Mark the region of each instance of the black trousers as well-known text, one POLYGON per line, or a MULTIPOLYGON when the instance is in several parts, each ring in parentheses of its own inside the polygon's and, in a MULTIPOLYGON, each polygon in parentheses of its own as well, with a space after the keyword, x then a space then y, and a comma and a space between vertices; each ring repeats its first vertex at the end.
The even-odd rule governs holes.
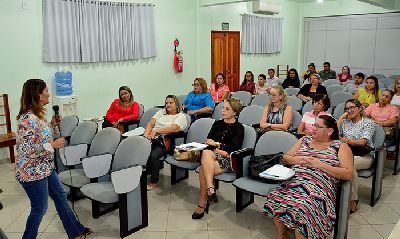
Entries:
POLYGON ((104 120, 102 124, 102 128, 113 127, 114 127, 112 123, 109 121, 105 119, 104 120))
POLYGON ((146 167, 146 171, 150 172, 151 178, 150 182, 155 184, 158 183, 159 179, 159 173, 161 162, 159 159, 163 156, 163 149, 161 145, 159 143, 155 142, 153 143, 152 143, 150 156, 149 156, 146 167))

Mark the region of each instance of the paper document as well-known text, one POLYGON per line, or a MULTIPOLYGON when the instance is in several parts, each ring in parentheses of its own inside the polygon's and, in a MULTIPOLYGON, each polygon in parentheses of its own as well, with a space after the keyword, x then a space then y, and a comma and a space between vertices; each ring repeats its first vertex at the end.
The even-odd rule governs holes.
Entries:
POLYGON ((139 136, 144 134, 145 130, 145 128, 141 127, 137 127, 139 128, 136 128, 133 130, 126 132, 123 134, 121 135, 125 137, 134 136, 139 136))
POLYGON ((294 171, 291 169, 279 164, 277 164, 270 168, 269 168, 258 175, 261 177, 267 178, 269 179, 284 180, 288 179, 294 175, 294 171))
POLYGON ((191 151, 192 150, 202 150, 209 146, 208 145, 195 142, 191 142, 193 143, 183 144, 182 144, 178 146, 175 147, 179 150, 191 151))

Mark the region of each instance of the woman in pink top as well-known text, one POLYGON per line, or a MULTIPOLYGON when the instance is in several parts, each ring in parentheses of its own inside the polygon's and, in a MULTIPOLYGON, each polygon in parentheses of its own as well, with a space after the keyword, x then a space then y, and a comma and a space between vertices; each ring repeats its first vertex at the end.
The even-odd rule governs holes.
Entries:
POLYGON ((330 100, 328 96, 326 95, 321 94, 317 94, 313 99, 312 101, 313 105, 313 110, 310 112, 305 112, 298 128, 298 133, 301 134, 310 135, 313 131, 313 127, 317 118, 322 115, 329 115, 330 117, 330 113, 326 112, 330 107, 330 100))
POLYGON ((106 116, 102 125, 103 128, 108 127, 115 127, 122 130, 122 127, 120 127, 124 121, 135 120, 139 119, 139 104, 133 100, 133 95, 131 89, 127 86, 123 86, 119 88, 119 99, 115 99, 112 103, 106 114, 106 116))
POLYGON ((342 71, 342 73, 338 74, 337 79, 342 83, 346 82, 348 80, 352 80, 352 75, 350 73, 350 68, 347 66, 343 66, 342 71))
POLYGON ((228 97, 230 90, 229 92, 229 88, 225 83, 225 78, 223 74, 221 73, 220 73, 216 75, 216 82, 211 84, 209 90, 214 102, 219 102, 217 103, 224 101, 228 97))
POLYGON ((399 115, 398 109, 395 105, 390 105, 390 101, 392 100, 394 93, 390 90, 384 90, 379 98, 379 103, 376 103, 369 106, 368 107, 365 111, 366 115, 368 115, 375 123, 380 125, 384 127, 392 127, 396 125, 397 119, 399 115))

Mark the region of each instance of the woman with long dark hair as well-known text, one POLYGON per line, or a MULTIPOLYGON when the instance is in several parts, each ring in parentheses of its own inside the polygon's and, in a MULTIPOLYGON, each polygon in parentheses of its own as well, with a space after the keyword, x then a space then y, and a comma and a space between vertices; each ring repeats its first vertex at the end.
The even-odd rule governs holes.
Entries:
POLYGON ((245 74, 244 78, 239 88, 239 91, 246 91, 252 94, 254 94, 255 90, 254 75, 251 71, 247 71, 245 74))

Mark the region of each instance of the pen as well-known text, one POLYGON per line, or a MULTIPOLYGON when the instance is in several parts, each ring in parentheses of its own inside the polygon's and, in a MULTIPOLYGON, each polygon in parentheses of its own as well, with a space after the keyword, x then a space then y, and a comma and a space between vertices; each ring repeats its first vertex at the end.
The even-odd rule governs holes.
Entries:
POLYGON ((261 173, 265 175, 274 177, 279 178, 280 176, 267 173, 261 173))

